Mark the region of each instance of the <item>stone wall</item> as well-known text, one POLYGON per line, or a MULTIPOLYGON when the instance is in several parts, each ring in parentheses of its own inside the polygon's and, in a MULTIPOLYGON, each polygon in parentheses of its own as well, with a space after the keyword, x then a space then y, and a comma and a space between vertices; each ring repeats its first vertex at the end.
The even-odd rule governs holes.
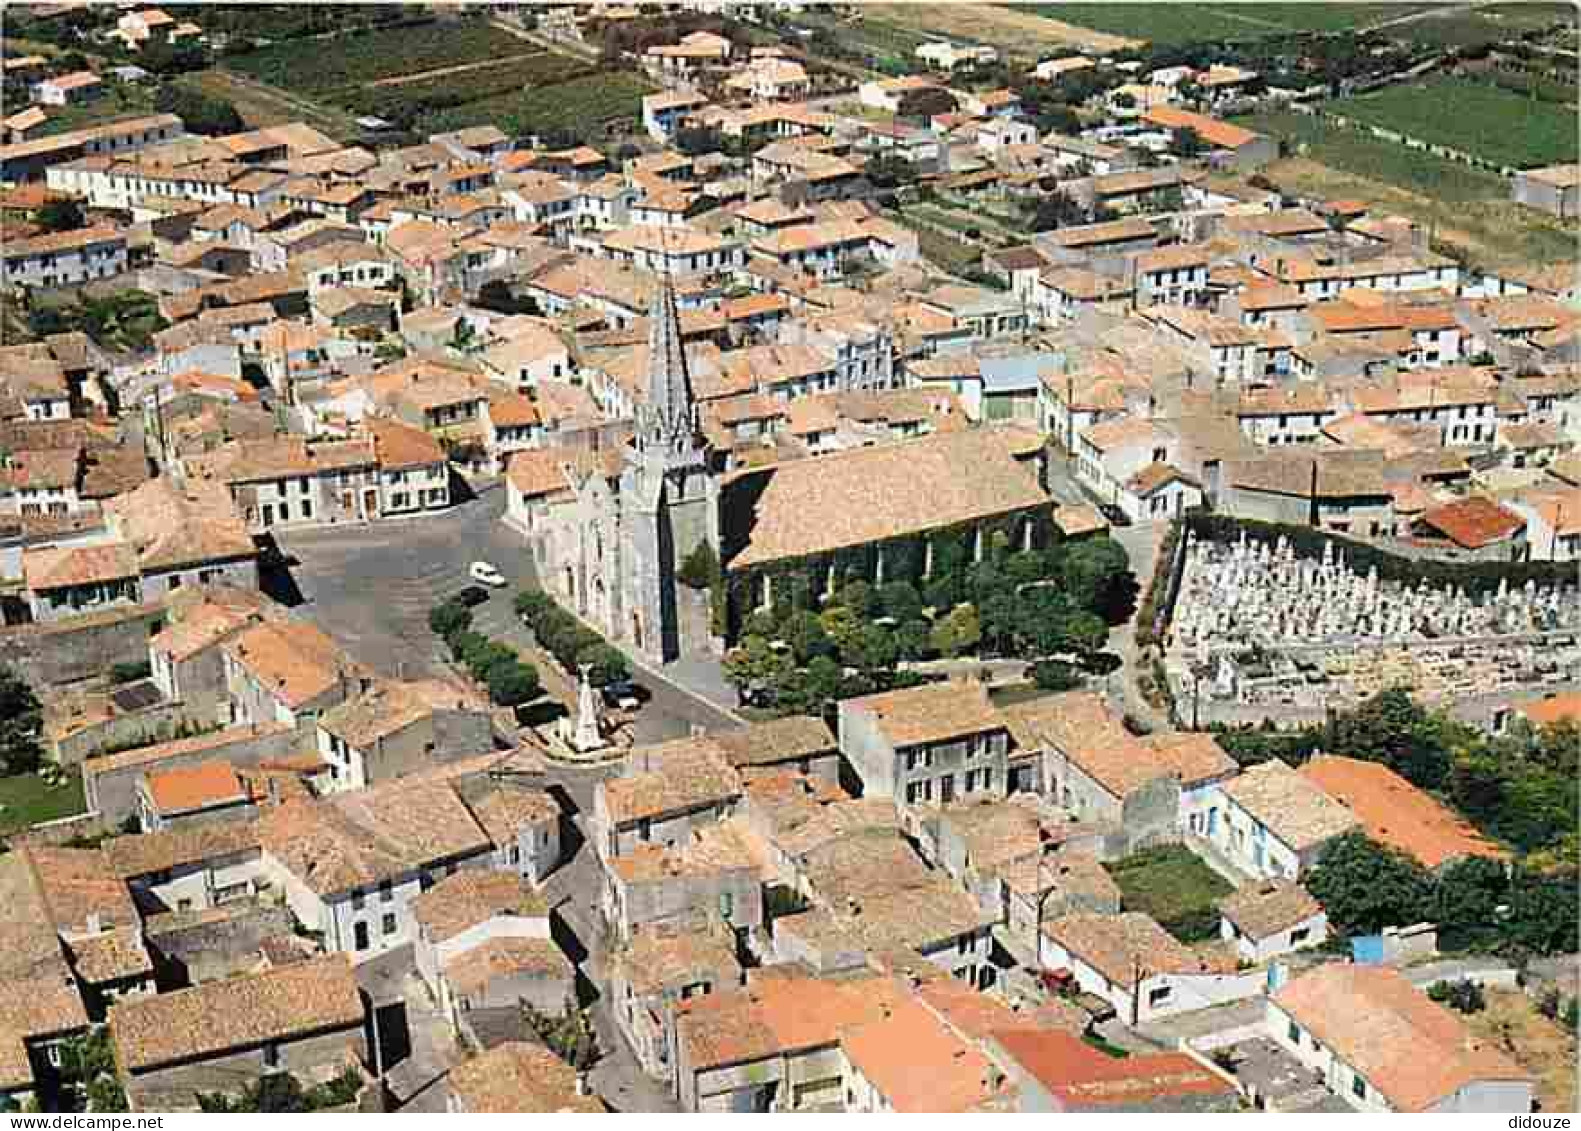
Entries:
POLYGON ((111 824, 118 824, 135 811, 137 782, 150 770, 193 765, 222 758, 239 767, 256 766, 263 760, 288 756, 299 748, 299 735, 294 728, 275 725, 266 727, 238 727, 182 742, 160 756, 156 747, 152 758, 137 757, 134 751, 90 759, 83 764, 84 792, 89 808, 99 811, 111 824))
POLYGON ((75 766, 109 748, 126 749, 133 746, 165 741, 183 723, 192 722, 183 702, 160 702, 146 708, 113 715, 48 739, 47 752, 61 766, 75 766))
POLYGON ((45 624, 16 625, 0 628, 0 663, 13 664, 30 684, 40 688, 102 676, 116 663, 139 663, 147 660, 147 640, 164 625, 165 609, 159 604, 145 604, 86 614, 45 624))

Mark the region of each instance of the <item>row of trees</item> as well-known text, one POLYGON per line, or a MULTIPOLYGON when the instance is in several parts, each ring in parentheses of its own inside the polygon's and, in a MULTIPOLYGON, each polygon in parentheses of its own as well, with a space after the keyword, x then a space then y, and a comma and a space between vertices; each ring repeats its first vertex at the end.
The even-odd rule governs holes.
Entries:
POLYGON ((444 639, 454 658, 465 666, 474 679, 486 687, 490 698, 497 705, 514 708, 532 701, 542 694, 541 680, 537 668, 521 659, 515 649, 472 630, 471 610, 455 599, 434 607, 429 614, 430 629, 444 639))
POLYGON ((576 675, 584 665, 589 668, 588 677, 593 686, 600 687, 629 679, 631 675, 629 662, 623 653, 579 619, 559 606, 548 594, 537 588, 519 592, 514 600, 514 611, 527 622, 539 644, 567 671, 576 675))

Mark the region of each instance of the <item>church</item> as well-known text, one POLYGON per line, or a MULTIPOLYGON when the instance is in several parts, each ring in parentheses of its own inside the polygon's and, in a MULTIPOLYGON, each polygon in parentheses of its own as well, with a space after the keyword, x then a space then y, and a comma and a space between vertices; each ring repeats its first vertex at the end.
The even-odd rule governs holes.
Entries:
POLYGON ((516 453, 507 470, 507 523, 525 535, 538 578, 548 592, 599 631, 660 663, 709 649, 712 629, 704 598, 680 591, 676 571, 700 543, 710 545, 726 571, 727 591, 769 600, 769 574, 787 567, 824 576, 856 569, 878 581, 901 574, 903 553, 927 569, 929 536, 961 538, 978 553, 989 534, 999 532, 1028 547, 1047 538, 1052 503, 1040 483, 1041 440, 1020 429, 970 429, 731 471, 705 435, 688 368, 673 287, 666 278, 655 295, 650 317, 645 398, 636 408, 631 443, 602 450, 546 448, 516 453))

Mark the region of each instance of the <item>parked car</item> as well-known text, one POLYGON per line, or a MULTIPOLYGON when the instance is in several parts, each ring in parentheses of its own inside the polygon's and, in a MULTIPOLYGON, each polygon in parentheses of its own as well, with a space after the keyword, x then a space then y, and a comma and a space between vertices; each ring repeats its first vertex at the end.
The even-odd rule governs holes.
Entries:
POLYGON ((490 587, 495 588, 504 587, 507 583, 505 577, 492 564, 481 561, 475 561, 470 566, 469 575, 473 580, 490 587))
POLYGON ((1130 517, 1117 505, 1110 503, 1100 504, 1098 509, 1105 519, 1113 526, 1126 527, 1132 524, 1130 517))
POLYGON ((467 608, 472 608, 487 602, 490 596, 489 592, 481 586, 472 585, 466 587, 456 594, 454 600, 467 608))
POLYGON ((633 710, 640 706, 644 693, 642 688, 632 680, 620 680, 610 683, 601 688, 601 694, 606 707, 633 710))

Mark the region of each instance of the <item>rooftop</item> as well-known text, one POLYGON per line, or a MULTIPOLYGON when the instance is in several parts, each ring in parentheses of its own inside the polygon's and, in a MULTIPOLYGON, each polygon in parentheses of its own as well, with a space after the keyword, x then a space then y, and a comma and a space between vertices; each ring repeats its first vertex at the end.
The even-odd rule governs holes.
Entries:
POLYGON ((1221 787, 1224 794, 1266 827, 1270 833, 1293 850, 1300 852, 1356 829, 1360 823, 1352 813, 1308 778, 1283 762, 1275 760, 1251 767, 1221 787))
POLYGON ((860 712, 874 716, 880 731, 896 749, 968 735, 1004 729, 1004 720, 990 700, 985 685, 973 682, 949 682, 941 684, 930 684, 843 700, 841 711, 860 712))

